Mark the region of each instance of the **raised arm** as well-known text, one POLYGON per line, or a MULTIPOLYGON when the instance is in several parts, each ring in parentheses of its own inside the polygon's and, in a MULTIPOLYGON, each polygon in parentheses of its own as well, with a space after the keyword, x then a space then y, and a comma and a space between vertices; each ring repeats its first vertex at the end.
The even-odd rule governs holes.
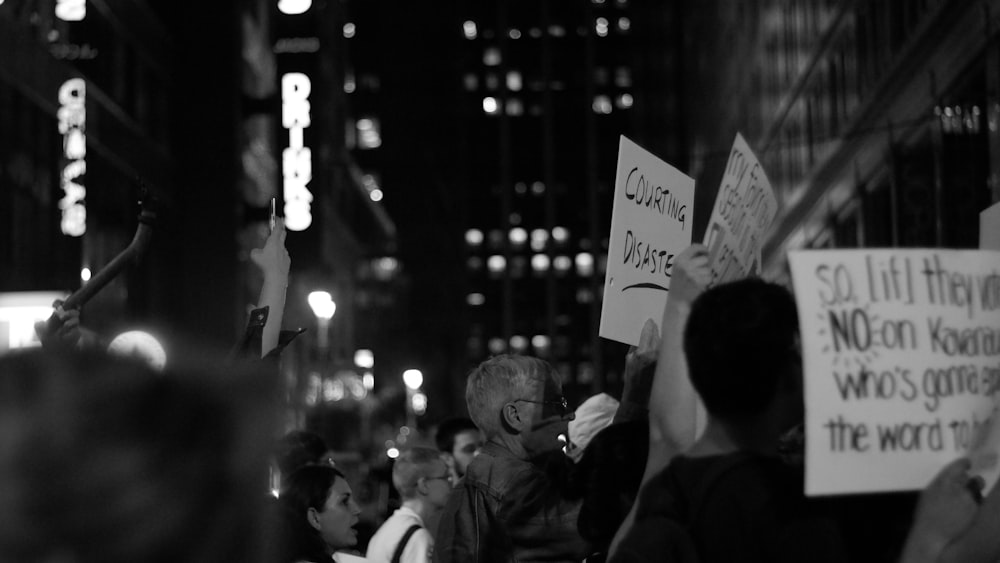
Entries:
POLYGON ((268 307, 268 317, 262 331, 260 357, 264 357, 277 346, 283 317, 290 265, 290 258, 285 246, 286 230, 280 218, 262 248, 252 250, 250 258, 263 272, 263 283, 257 306, 259 308, 268 307))

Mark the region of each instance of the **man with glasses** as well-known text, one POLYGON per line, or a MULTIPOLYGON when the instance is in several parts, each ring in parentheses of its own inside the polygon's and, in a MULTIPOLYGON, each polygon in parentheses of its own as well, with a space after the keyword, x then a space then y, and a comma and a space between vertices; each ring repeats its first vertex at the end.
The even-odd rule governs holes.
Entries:
POLYGON ((394 463, 392 474, 393 483, 402 498, 402 506, 394 512, 376 532, 369 543, 366 558, 371 563, 426 563, 430 561, 434 543, 432 531, 428 531, 428 526, 433 525, 446 502, 452 487, 452 476, 439 451, 424 447, 415 447, 401 453, 394 463))
POLYGON ((562 498, 560 486, 542 466, 552 465, 553 455, 562 459, 560 435, 565 435, 573 413, 562 394, 560 383, 551 365, 537 358, 512 355, 501 355, 485 361, 468 376, 466 398, 470 415, 487 440, 480 453, 468 466, 464 480, 453 492, 443 513, 437 536, 435 560, 443 563, 499 561, 582 561, 589 553, 589 547, 576 530, 581 501, 562 498))

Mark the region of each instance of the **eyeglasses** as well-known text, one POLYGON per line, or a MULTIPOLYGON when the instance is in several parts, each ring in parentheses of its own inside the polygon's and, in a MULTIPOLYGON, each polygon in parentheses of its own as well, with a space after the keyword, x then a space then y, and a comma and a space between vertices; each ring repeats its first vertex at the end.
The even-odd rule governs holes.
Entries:
POLYGON ((550 401, 538 401, 526 399, 515 399, 515 402, 520 401, 550 406, 556 409, 560 415, 567 415, 570 411, 567 399, 564 397, 559 397, 558 399, 550 401))

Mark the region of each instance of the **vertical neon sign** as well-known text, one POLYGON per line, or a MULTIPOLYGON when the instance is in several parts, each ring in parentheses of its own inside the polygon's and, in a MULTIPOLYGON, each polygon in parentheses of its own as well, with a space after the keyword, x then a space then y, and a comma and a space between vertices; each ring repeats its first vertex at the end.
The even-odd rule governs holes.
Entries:
POLYGON ((283 183, 285 224, 288 229, 295 231, 303 231, 311 225, 312 219, 310 207, 313 197, 306 185, 312 180, 312 170, 311 149, 304 144, 304 129, 311 125, 309 96, 311 91, 311 81, 307 75, 300 73, 287 73, 282 76, 282 126, 289 131, 289 145, 283 151, 283 183))
POLYGON ((86 174, 86 111, 85 107, 86 89, 85 80, 78 78, 65 81, 60 88, 58 97, 60 105, 57 115, 59 123, 59 130, 63 137, 63 152, 67 161, 60 175, 60 183, 64 194, 58 204, 62 212, 61 229, 64 234, 76 237, 82 236, 86 230, 86 209, 85 205, 86 191, 81 178, 86 174))

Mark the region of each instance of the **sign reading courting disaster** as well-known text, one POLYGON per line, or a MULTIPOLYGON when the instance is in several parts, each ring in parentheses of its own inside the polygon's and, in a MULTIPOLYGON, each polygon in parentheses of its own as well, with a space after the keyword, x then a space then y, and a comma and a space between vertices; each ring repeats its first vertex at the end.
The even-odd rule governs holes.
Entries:
POLYGON ((622 135, 620 139, 606 277, 599 335, 603 337, 632 345, 638 344, 643 323, 651 318, 658 326, 667 300, 673 259, 691 243, 691 221, 694 193, 694 180, 663 161, 622 135))

